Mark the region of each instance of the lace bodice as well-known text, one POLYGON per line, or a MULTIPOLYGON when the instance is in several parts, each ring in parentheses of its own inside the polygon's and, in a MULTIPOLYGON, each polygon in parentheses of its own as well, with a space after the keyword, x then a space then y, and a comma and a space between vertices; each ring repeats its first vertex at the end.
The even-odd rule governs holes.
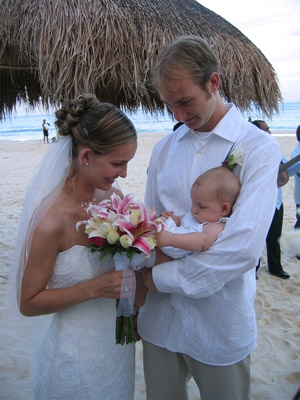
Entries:
POLYGON ((110 257, 106 257, 100 264, 99 259, 99 253, 93 253, 85 246, 76 245, 71 248, 58 254, 51 278, 48 284, 48 288, 61 288, 70 286, 96 277, 108 270, 112 265, 112 261, 110 257))

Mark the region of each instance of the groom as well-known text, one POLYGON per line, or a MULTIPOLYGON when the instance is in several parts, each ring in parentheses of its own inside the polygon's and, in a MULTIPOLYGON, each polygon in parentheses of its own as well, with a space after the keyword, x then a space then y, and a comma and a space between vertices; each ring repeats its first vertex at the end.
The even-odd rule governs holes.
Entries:
POLYGON ((153 73, 153 82, 162 99, 178 121, 182 121, 183 125, 155 145, 152 154, 148 174, 145 199, 148 207, 155 206, 157 213, 172 209, 177 215, 183 215, 190 209, 191 203, 189 195, 191 185, 198 175, 211 168, 221 165, 233 146, 242 149, 243 158, 242 165, 233 169, 242 185, 240 194, 225 228, 214 245, 206 251, 156 266, 144 272, 144 281, 150 290, 145 304, 139 312, 138 331, 143 340, 144 365, 147 399, 187 399, 186 383, 192 375, 199 388, 202 399, 225 399, 238 400, 250 398, 250 354, 256 346, 256 323, 254 307, 256 285, 255 267, 262 251, 265 239, 275 206, 277 191, 276 181, 281 155, 280 147, 270 135, 260 132, 251 124, 243 120, 233 105, 224 103, 219 93, 220 75, 217 60, 211 48, 199 37, 185 36, 166 46, 159 56, 153 73))

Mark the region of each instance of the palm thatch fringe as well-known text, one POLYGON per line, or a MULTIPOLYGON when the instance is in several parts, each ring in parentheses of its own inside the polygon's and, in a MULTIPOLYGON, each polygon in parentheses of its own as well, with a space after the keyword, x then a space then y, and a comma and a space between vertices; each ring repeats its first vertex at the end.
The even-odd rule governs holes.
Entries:
POLYGON ((211 44, 220 62, 222 79, 221 92, 226 101, 234 102, 241 110, 248 110, 252 103, 269 116, 278 109, 278 102, 282 99, 274 69, 261 52, 238 30, 222 18, 193 0, 98 0, 0 0, 0 91, 0 118, 11 111, 23 99, 33 106, 40 102, 45 105, 58 105, 62 99, 72 98, 80 93, 87 92, 93 93, 101 100, 111 102, 130 111, 136 110, 140 106, 145 110, 152 112, 163 110, 163 105, 151 84, 151 73, 157 55, 166 43, 183 34, 195 34, 201 36, 211 44))

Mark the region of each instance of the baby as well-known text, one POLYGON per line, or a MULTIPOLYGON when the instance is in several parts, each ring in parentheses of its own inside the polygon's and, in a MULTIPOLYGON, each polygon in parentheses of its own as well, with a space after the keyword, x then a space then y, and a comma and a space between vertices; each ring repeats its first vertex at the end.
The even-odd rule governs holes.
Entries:
POLYGON ((174 258, 180 258, 192 252, 197 252, 206 250, 215 242, 219 234, 224 228, 226 222, 231 213, 234 204, 238 196, 240 189, 240 182, 233 172, 224 167, 218 167, 209 170, 198 177, 193 184, 191 188, 191 196, 192 204, 190 212, 183 216, 177 216, 171 211, 165 211, 162 215, 168 219, 164 230, 158 235, 158 245, 167 256, 174 258))

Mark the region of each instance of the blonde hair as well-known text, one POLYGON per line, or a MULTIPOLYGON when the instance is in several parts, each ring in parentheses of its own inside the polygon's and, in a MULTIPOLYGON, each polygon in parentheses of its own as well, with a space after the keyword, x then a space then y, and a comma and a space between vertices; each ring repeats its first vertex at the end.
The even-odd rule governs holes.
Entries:
POLYGON ((200 187, 208 184, 208 183, 214 183, 216 187, 217 194, 217 198, 220 203, 227 202, 232 206, 233 206, 239 194, 241 186, 240 182, 233 172, 225 167, 222 166, 214 168, 208 170, 199 176, 195 181, 192 186, 200 187))
POLYGON ((71 136, 73 144, 73 158, 78 156, 78 146, 88 147, 98 154, 106 153, 116 148, 124 146, 136 141, 137 137, 136 131, 132 123, 120 109, 110 103, 100 102, 93 94, 84 94, 73 100, 64 102, 59 110, 56 111, 55 115, 57 119, 55 122, 60 136, 71 136))
POLYGON ((181 79, 184 71, 188 73, 190 77, 193 81, 204 89, 206 84, 208 81, 212 72, 216 72, 219 73, 219 68, 217 58, 209 45, 200 37, 192 35, 178 37, 174 42, 167 45, 158 56, 152 75, 152 83, 159 92, 163 91, 170 80, 177 79, 181 79))

